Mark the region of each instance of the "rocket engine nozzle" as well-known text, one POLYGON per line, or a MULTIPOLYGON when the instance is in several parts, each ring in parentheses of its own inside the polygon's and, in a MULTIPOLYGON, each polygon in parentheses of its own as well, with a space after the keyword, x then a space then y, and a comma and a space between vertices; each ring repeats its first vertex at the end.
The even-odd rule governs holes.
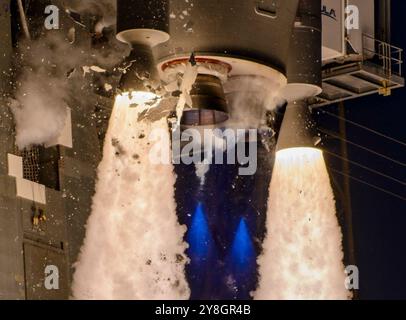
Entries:
POLYGON ((193 87, 190 93, 193 105, 192 109, 185 109, 183 115, 181 124, 185 126, 206 126, 217 125, 227 121, 229 117, 227 104, 222 83, 220 79, 213 75, 199 74, 193 87))

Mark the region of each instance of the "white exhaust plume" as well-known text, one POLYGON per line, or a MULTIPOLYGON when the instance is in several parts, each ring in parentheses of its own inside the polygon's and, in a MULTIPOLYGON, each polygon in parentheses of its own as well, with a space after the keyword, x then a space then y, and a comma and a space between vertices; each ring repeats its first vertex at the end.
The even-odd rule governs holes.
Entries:
POLYGON ((149 136, 156 130, 167 133, 164 140, 161 139, 159 147, 163 154, 170 155, 170 137, 166 118, 153 122, 142 120, 138 121, 139 114, 148 108, 140 105, 133 107, 134 99, 127 95, 117 97, 105 142, 103 159, 98 169, 98 180, 91 214, 87 224, 86 237, 76 267, 73 285, 73 298, 78 299, 123 299, 127 300, 150 299, 189 299, 190 291, 185 278, 184 269, 188 260, 185 255, 187 244, 182 240, 187 227, 178 224, 174 194, 175 173, 172 164, 153 164, 150 160, 150 153, 157 148, 156 142, 151 142, 149 136))
POLYGON ((350 299, 351 293, 345 288, 345 277, 343 261, 342 234, 338 223, 334 198, 323 156, 321 151, 313 148, 295 148, 277 152, 275 165, 271 182, 268 208, 267 229, 267 235, 263 245, 263 253, 258 260, 260 267, 260 277, 259 286, 253 297, 260 300, 335 299, 350 299))

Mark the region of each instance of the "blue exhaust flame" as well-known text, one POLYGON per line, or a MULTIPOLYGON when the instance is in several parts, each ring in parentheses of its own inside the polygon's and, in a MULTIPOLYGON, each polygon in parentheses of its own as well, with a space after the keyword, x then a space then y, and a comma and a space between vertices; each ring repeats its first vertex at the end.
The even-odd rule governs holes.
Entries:
POLYGON ((257 266, 256 261, 256 251, 245 219, 241 218, 234 236, 226 262, 226 274, 225 283, 228 288, 226 295, 228 299, 246 300, 251 298, 250 293, 251 291, 255 290, 256 284, 256 270, 257 266))
POLYGON ((205 215, 203 206, 200 202, 197 206, 192 218, 192 222, 187 236, 187 240, 189 244, 189 248, 188 252, 191 259, 203 260, 207 260, 210 252, 211 247, 213 244, 213 240, 210 231, 207 219, 205 215))
POLYGON ((231 260, 234 267, 237 272, 248 271, 250 266, 255 263, 256 258, 255 249, 246 223, 244 218, 241 218, 232 246, 231 251, 231 260))

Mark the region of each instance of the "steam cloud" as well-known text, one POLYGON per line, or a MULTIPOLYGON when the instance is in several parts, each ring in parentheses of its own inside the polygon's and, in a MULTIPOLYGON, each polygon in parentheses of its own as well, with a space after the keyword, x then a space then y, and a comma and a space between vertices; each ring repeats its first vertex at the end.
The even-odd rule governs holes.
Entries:
MULTIPOLYGON (((19 53, 22 61, 22 73, 17 83, 17 90, 15 96, 16 100, 12 101, 11 108, 14 115, 16 124, 16 144, 21 148, 27 147, 33 144, 38 144, 49 143, 57 138, 65 123, 66 111, 67 104, 66 101, 69 95, 67 88, 68 80, 64 71, 68 71, 71 66, 70 62, 63 59, 65 55, 59 55, 63 52, 70 52, 71 50, 69 43, 60 38, 59 34, 54 34, 44 38, 44 41, 36 41, 31 44, 22 45, 19 53)), ((67 57, 73 57, 69 53, 67 57)))
POLYGON ((227 93, 228 103, 230 110, 230 120, 226 123, 227 127, 241 129, 260 128, 264 126, 265 118, 265 112, 268 110, 273 110, 283 103, 277 95, 284 83, 284 79, 276 77, 273 79, 268 79, 258 76, 238 76, 230 78, 228 82, 225 85, 225 90, 227 93))
MULTIPOLYGON (((16 85, 15 98, 11 101, 10 106, 15 118, 16 128, 16 144, 21 149, 33 145, 48 144, 56 140, 64 126, 66 115, 66 108, 72 98, 87 85, 87 91, 91 92, 91 77, 84 77, 80 71, 83 66, 96 64, 100 65, 105 69, 111 69, 121 60, 127 51, 127 47, 121 48, 119 44, 111 39, 109 43, 96 50, 82 44, 73 43, 60 29, 52 32, 47 32, 37 40, 30 42, 21 42, 17 58, 21 70, 16 85)), ((89 105, 95 104, 89 93, 87 97, 89 105)))

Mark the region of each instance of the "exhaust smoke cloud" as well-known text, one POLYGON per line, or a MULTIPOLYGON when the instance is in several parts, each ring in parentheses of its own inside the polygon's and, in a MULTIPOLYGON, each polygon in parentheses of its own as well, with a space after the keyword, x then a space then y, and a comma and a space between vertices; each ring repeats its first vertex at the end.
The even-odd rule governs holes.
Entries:
POLYGON ((166 118, 153 122, 146 120, 138 120, 138 116, 146 109, 141 106, 131 107, 134 103, 129 96, 119 96, 114 107, 105 142, 103 159, 98 169, 98 180, 91 214, 87 224, 86 236, 76 268, 73 286, 73 296, 77 299, 189 299, 190 291, 183 271, 188 260, 184 253, 188 245, 182 240, 187 227, 178 224, 174 194, 175 175, 173 166, 169 164, 160 164, 151 162, 150 155, 153 148, 157 148, 156 142, 150 143, 149 137, 154 131, 167 132, 165 139, 160 139, 159 149, 165 154, 170 155, 170 137, 166 118))

